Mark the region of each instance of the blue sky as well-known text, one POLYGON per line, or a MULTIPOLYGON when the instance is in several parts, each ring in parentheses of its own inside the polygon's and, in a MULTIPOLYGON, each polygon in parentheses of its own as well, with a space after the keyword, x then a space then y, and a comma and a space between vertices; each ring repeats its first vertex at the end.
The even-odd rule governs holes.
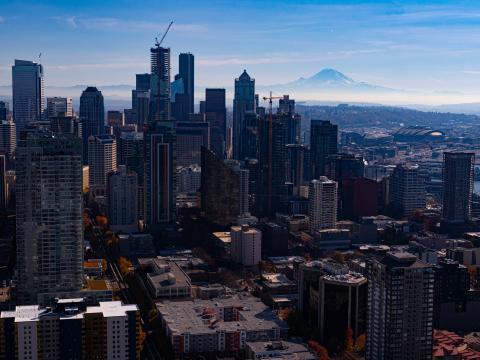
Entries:
POLYGON ((104 84, 134 84, 134 73, 148 71, 149 49, 158 33, 162 33, 172 18, 175 22, 164 44, 172 48, 173 74, 176 70, 176 57, 179 52, 191 51, 196 57, 196 81, 198 85, 229 86, 245 67, 260 84, 282 83, 311 75, 325 67, 335 68, 357 80, 397 88, 427 91, 460 91, 466 93, 479 93, 480 69, 480 2, 476 1, 284 1, 186 1, 176 0, 162 1, 124 0, 14 1, 0 0, 0 85, 11 84, 11 65, 15 58, 34 60, 41 51, 46 73, 45 80, 48 85, 104 84))

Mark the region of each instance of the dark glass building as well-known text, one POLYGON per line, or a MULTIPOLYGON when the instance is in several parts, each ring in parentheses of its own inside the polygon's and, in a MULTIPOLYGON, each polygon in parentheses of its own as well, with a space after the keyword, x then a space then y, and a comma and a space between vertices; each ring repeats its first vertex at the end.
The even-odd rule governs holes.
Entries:
POLYGON ((157 121, 170 121, 170 115, 171 86, 170 81, 170 49, 157 46, 150 49, 151 55, 151 66, 150 89, 150 98, 149 121, 150 124, 157 121))
POLYGON ((242 149, 242 140, 246 133, 247 121, 246 123, 245 114, 249 112, 255 113, 255 80, 251 78, 245 70, 244 71, 239 78, 235 79, 235 88, 233 106, 233 157, 238 160, 243 160, 249 156, 245 154, 245 149, 242 149))
POLYGON ((210 126, 210 133, 211 137, 210 144, 210 148, 220 160, 225 158, 226 134, 226 110, 225 89, 217 88, 207 88, 205 91, 205 97, 204 108, 206 120, 210 126))
POLYGON ((311 120, 311 127, 310 135, 311 167, 312 167, 311 174, 312 178, 317 179, 321 176, 326 175, 326 161, 328 156, 337 153, 338 133, 338 127, 329 121, 321 120, 311 120))
POLYGON ((184 119, 176 119, 179 120, 188 120, 188 114, 194 113, 194 74, 194 55, 190 53, 179 53, 179 72, 178 77, 183 79, 184 89, 184 93, 187 99, 186 104, 187 105, 186 112, 187 117, 184 119))
POLYGON ((105 135, 105 118, 104 99, 102 93, 95 87, 88 87, 81 93, 79 115, 82 123, 83 143, 83 160, 85 165, 87 163, 88 155, 88 140, 90 136, 105 135))

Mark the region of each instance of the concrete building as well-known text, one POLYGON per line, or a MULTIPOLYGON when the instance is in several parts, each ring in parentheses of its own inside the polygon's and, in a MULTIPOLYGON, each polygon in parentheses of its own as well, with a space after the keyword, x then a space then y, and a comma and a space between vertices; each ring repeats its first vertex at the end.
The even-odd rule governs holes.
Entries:
POLYGON ((287 360, 315 360, 319 358, 313 354, 305 344, 289 341, 276 341, 268 342, 261 341, 257 342, 247 342, 246 359, 264 359, 287 360))
POLYGON ((138 201, 137 197, 138 193, 138 181, 136 172, 128 171, 126 165, 120 165, 116 171, 110 172, 107 176, 107 193, 108 215, 109 224, 112 230, 117 231, 121 231, 127 233, 138 231, 138 208, 137 210, 138 201))
POLYGON ((196 192, 200 190, 201 184, 201 167, 196 165, 192 165, 187 167, 177 167, 176 175, 177 177, 177 191, 181 193, 184 192, 196 192))
POLYGON ((372 360, 383 359, 387 360, 432 359, 433 333, 434 294, 434 272, 431 267, 417 259, 414 255, 404 252, 388 252, 381 260, 373 259, 367 262, 368 294, 368 304, 366 352, 366 360, 372 360))
POLYGON ((182 121, 180 122, 176 122, 176 165, 179 166, 201 165, 201 148, 204 147, 208 149, 210 148, 210 130, 208 122, 190 122, 182 121))
POLYGON ((164 48, 160 46, 156 46, 150 49, 151 70, 150 81, 150 97, 149 124, 161 121, 171 121, 171 116, 170 102, 171 96, 171 89, 170 72, 171 68, 170 57, 170 48, 164 48))
POLYGON ((56 117, 73 117, 74 113, 73 112, 73 107, 72 98, 58 97, 48 97, 47 100, 47 118, 56 117))
POLYGON ((0 123, 0 152, 6 155, 8 159, 12 158, 16 148, 16 124, 12 121, 6 120, 2 120, 0 123))
POLYGON ((32 122, 41 121, 45 107, 43 71, 42 65, 31 61, 21 60, 15 60, 12 70, 13 113, 13 118, 19 133, 25 126, 32 122))
POLYGON ((230 230, 231 238, 231 252, 232 260, 246 266, 257 266, 261 260, 262 238, 262 232, 247 225, 242 226, 232 226, 230 230))
POLYGON ((49 359, 55 360, 72 359, 109 359, 132 360, 140 358, 140 349, 141 335, 140 314, 136 305, 123 305, 120 301, 100 302, 98 306, 86 306, 84 299, 59 299, 54 307, 44 308, 38 305, 24 306, 17 306, 15 310, 0 312, 0 353, 3 359, 7 360, 14 359, 24 360, 49 359))
POLYGON ((99 136, 92 136, 89 138, 88 153, 89 177, 89 192, 94 196, 106 196, 107 175, 111 172, 117 170, 116 141, 112 135, 101 135, 99 136))
POLYGON ((450 153, 443 153, 444 158, 443 173, 443 217, 446 222, 465 222, 471 219, 471 214, 472 200, 474 177, 475 153, 450 153))
POLYGON ((277 341, 284 338, 287 334, 288 329, 286 324, 273 312, 257 298, 248 295, 240 294, 235 296, 218 298, 210 300, 179 301, 158 303, 157 306, 165 333, 171 344, 175 355, 179 357, 187 355, 227 353, 237 354, 246 349, 247 342, 260 340, 267 341, 277 341))
POLYGON ((330 180, 326 176, 322 176, 317 180, 313 180, 310 182, 308 195, 309 201, 310 232, 313 233, 318 230, 331 228, 335 228, 337 217, 337 206, 338 202, 337 197, 337 192, 338 186, 337 182, 330 180))
POLYGON ((78 290, 82 288, 83 276, 83 264, 82 183, 81 140, 71 135, 42 132, 30 132, 25 140, 20 141, 17 151, 16 174, 16 215, 18 294, 23 303, 36 303, 39 293, 53 293, 78 290))
POLYGON ((409 217, 413 215, 416 210, 424 210, 426 206, 426 198, 425 179, 420 173, 418 165, 406 164, 400 164, 395 169, 390 177, 389 189, 391 205, 395 214, 405 217, 409 217))
POLYGON ((124 119, 124 115, 121 111, 115 110, 109 110, 107 113, 107 126, 116 127, 120 127, 124 125, 125 124, 124 119))

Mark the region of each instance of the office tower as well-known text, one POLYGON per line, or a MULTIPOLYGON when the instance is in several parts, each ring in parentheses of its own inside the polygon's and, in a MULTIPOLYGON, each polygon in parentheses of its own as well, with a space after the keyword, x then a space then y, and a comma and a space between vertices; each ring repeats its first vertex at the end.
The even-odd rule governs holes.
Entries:
POLYGON ((55 293, 65 291, 73 291, 81 289, 83 280, 82 177, 81 140, 71 135, 46 132, 30 132, 19 142, 16 158, 16 216, 18 294, 23 303, 37 302, 37 296, 41 293, 55 293))
POLYGON ((338 186, 337 182, 328 179, 327 177, 322 176, 318 179, 312 180, 309 185, 309 207, 310 231, 313 235, 315 231, 323 229, 335 228, 337 215, 337 190, 338 186))
POLYGON ((293 184, 293 193, 296 197, 300 195, 300 188, 304 183, 304 174, 305 152, 305 145, 301 144, 286 144, 286 166, 287 170, 286 177, 286 181, 293 184))
POLYGON ((146 91, 150 90, 151 80, 151 74, 149 73, 146 73, 142 74, 136 74, 136 85, 135 89, 138 91, 146 91))
POLYGON ((446 222, 464 222, 471 219, 471 210, 474 176, 475 153, 472 153, 444 152, 443 181, 443 217, 446 222))
POLYGON ((12 158, 16 148, 16 124, 12 121, 6 120, 2 120, 0 123, 0 152, 7 155, 8 159, 12 158))
POLYGON ((171 115, 174 121, 187 121, 189 113, 188 112, 188 96, 185 91, 184 79, 180 78, 178 74, 177 74, 174 81, 171 84, 171 104, 170 102, 171 110, 171 115))
POLYGON ((365 172, 365 163, 363 157, 356 155, 344 153, 329 155, 325 161, 325 175, 329 178, 336 181, 341 184, 344 179, 352 178, 356 178, 363 177, 365 172))
POLYGON ((255 112, 255 80, 251 78, 245 70, 244 71, 239 78, 235 79, 235 87, 233 105, 233 157, 238 160, 243 160, 249 156, 244 156, 244 149, 242 149, 242 140, 246 131, 245 112, 255 112))
POLYGON ((109 126, 116 127, 120 127, 124 125, 124 117, 122 112, 120 111, 109 110, 107 113, 107 125, 109 126))
POLYGON ((285 191, 286 169, 286 147, 285 138, 286 128, 284 122, 281 121, 281 117, 273 115, 271 125, 269 119, 261 119, 259 127, 259 172, 258 195, 258 203, 257 210, 258 216, 273 218, 277 212, 285 212, 283 206, 288 199, 284 198, 285 191))
POLYGON ((32 122, 41 120, 44 111, 45 103, 44 92, 43 69, 42 65, 31 61, 19 60, 15 60, 12 70, 13 113, 13 117, 16 125, 18 133, 28 124, 32 122))
POLYGON ((140 313, 136 305, 123 305, 120 301, 100 302, 98 306, 86 306, 84 299, 57 299, 54 306, 46 308, 38 305, 26 306, 16 306, 15 310, 0 312, 0 353, 3 359, 49 359, 53 360, 76 359, 140 359, 141 340, 140 313))
POLYGON ((373 258, 367 262, 366 272, 368 281, 368 303, 366 341, 366 360, 373 360, 382 359, 387 360, 432 359, 433 312, 434 308, 434 272, 431 267, 417 259, 414 255, 404 252, 389 252, 380 260, 373 258))
POLYGON ((135 232, 138 230, 138 194, 137 175, 135 172, 128 170, 126 165, 120 165, 116 171, 110 172, 107 176, 107 190, 108 218, 110 227, 115 231, 122 231, 126 233, 135 232))
POLYGON ((313 179, 317 179, 321 176, 326 175, 326 160, 328 156, 337 153, 337 146, 338 130, 337 125, 331 124, 331 121, 317 120, 312 120, 311 123, 310 139, 311 163, 311 175, 313 179))
POLYGON ((149 123, 161 121, 170 121, 170 104, 171 98, 170 89, 170 49, 157 46, 150 49, 151 58, 150 96, 149 123))
POLYGON ((420 173, 418 165, 404 164, 400 164, 395 169, 390 177, 389 188, 389 194, 391 205, 395 214, 406 217, 412 216, 416 210, 421 210, 425 209, 426 203, 426 198, 425 179, 420 173))
POLYGON ((186 95, 187 93, 188 99, 188 114, 194 113, 194 92, 195 88, 194 85, 194 77, 195 73, 194 70, 194 55, 189 53, 179 53, 179 77, 183 79, 184 87, 184 91, 186 95))
POLYGON ((73 109, 72 98, 58 97, 48 97, 47 100, 47 118, 56 117, 73 117, 73 109))
POLYGON ((201 148, 203 147, 210 148, 210 132, 209 123, 205 122, 176 122, 176 166, 189 166, 195 164, 200 165, 201 161, 201 148))
POLYGON ((343 345, 346 341, 350 330, 353 342, 361 335, 365 333, 367 308, 367 279, 363 275, 350 271, 348 266, 329 260, 321 260, 304 263, 299 266, 299 304, 299 308, 310 327, 318 328, 322 344, 331 344, 333 340, 343 345))
POLYGON ((102 93, 95 87, 87 87, 82 93, 80 100, 79 116, 81 120, 82 124, 83 150, 83 159, 85 165, 88 160, 88 144, 90 136, 102 135, 105 134, 104 103, 104 99, 102 93))
POLYGON ((226 158, 226 110, 225 89, 213 88, 207 88, 205 91, 205 117, 210 126, 210 132, 211 136, 210 147, 217 157, 221 159, 226 158))
POLYGON ((155 232, 163 227, 173 224, 176 216, 175 195, 175 183, 176 153, 176 140, 175 129, 173 121, 159 121, 150 124, 145 136, 145 152, 146 156, 145 163, 145 186, 146 198, 145 219, 152 232, 155 232))
POLYGON ((233 226, 230 228, 231 242, 231 255, 234 262, 240 263, 244 266, 257 266, 261 260, 261 252, 262 234, 259 230, 246 225, 240 226, 233 226))
POLYGON ((201 174, 201 202, 202 210, 207 218, 211 221, 224 226, 235 222, 237 217, 248 213, 248 196, 249 174, 248 170, 241 168, 238 162, 230 160, 221 160, 210 150, 202 147, 201 174))
POLYGON ((136 119, 135 118, 133 109, 125 109, 123 110, 124 118, 124 124, 127 125, 137 125, 136 119))
POLYGON ((50 131, 57 133, 67 133, 72 134, 82 139, 83 137, 82 124, 79 118, 73 117, 65 117, 62 116, 58 117, 50 117, 50 131))
POLYGON ((286 128, 286 142, 290 144, 296 144, 300 143, 301 123, 301 116, 297 114, 279 112, 279 116, 281 116, 282 120, 285 124, 286 128))
POLYGON ((289 231, 285 226, 281 226, 273 222, 267 222, 261 227, 262 235, 262 253, 271 256, 287 256, 288 254, 289 231))
POLYGON ((7 209, 8 201, 8 194, 6 172, 6 161, 7 163, 6 155, 1 154, 3 155, 0 155, 0 211, 4 211, 7 209))
POLYGON ((150 107, 150 90, 132 90, 132 110, 134 118, 134 122, 138 125, 137 126, 138 131, 143 131, 144 127, 148 123, 150 107))
POLYGON ((294 114, 295 112, 295 100, 289 98, 289 95, 283 95, 283 98, 279 99, 279 112, 284 113, 289 113, 294 114))
POLYGON ((366 216, 376 216, 378 213, 378 185, 377 181, 361 177, 356 178, 348 178, 344 179, 341 186, 340 199, 340 215, 342 219, 347 219, 357 221, 366 216))
POLYGON ((100 135, 98 136, 90 136, 88 144, 88 154, 89 176, 89 192, 94 196, 106 196, 107 175, 111 172, 117 170, 117 154, 116 156, 117 148, 116 139, 111 135, 100 135))
POLYGON ((7 115, 9 114, 9 110, 8 103, 4 102, 5 101, 0 101, 0 121, 7 120, 7 115))

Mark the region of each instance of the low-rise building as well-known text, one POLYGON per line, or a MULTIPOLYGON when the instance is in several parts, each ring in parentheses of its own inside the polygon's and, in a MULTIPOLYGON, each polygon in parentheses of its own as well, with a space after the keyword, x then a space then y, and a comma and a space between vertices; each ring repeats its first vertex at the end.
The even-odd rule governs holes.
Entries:
POLYGON ((208 300, 178 301, 166 301, 156 304, 165 333, 170 342, 176 357, 203 353, 208 354, 224 353, 235 354, 246 349, 247 342, 256 341, 277 341, 284 338, 287 334, 288 330, 286 323, 278 318, 275 313, 269 310, 260 300, 249 295, 234 295, 236 296, 225 297, 208 300))
POLYGON ((265 359, 286 360, 313 360, 318 359, 308 348, 305 344, 289 341, 275 341, 271 342, 247 342, 246 359, 265 359))

